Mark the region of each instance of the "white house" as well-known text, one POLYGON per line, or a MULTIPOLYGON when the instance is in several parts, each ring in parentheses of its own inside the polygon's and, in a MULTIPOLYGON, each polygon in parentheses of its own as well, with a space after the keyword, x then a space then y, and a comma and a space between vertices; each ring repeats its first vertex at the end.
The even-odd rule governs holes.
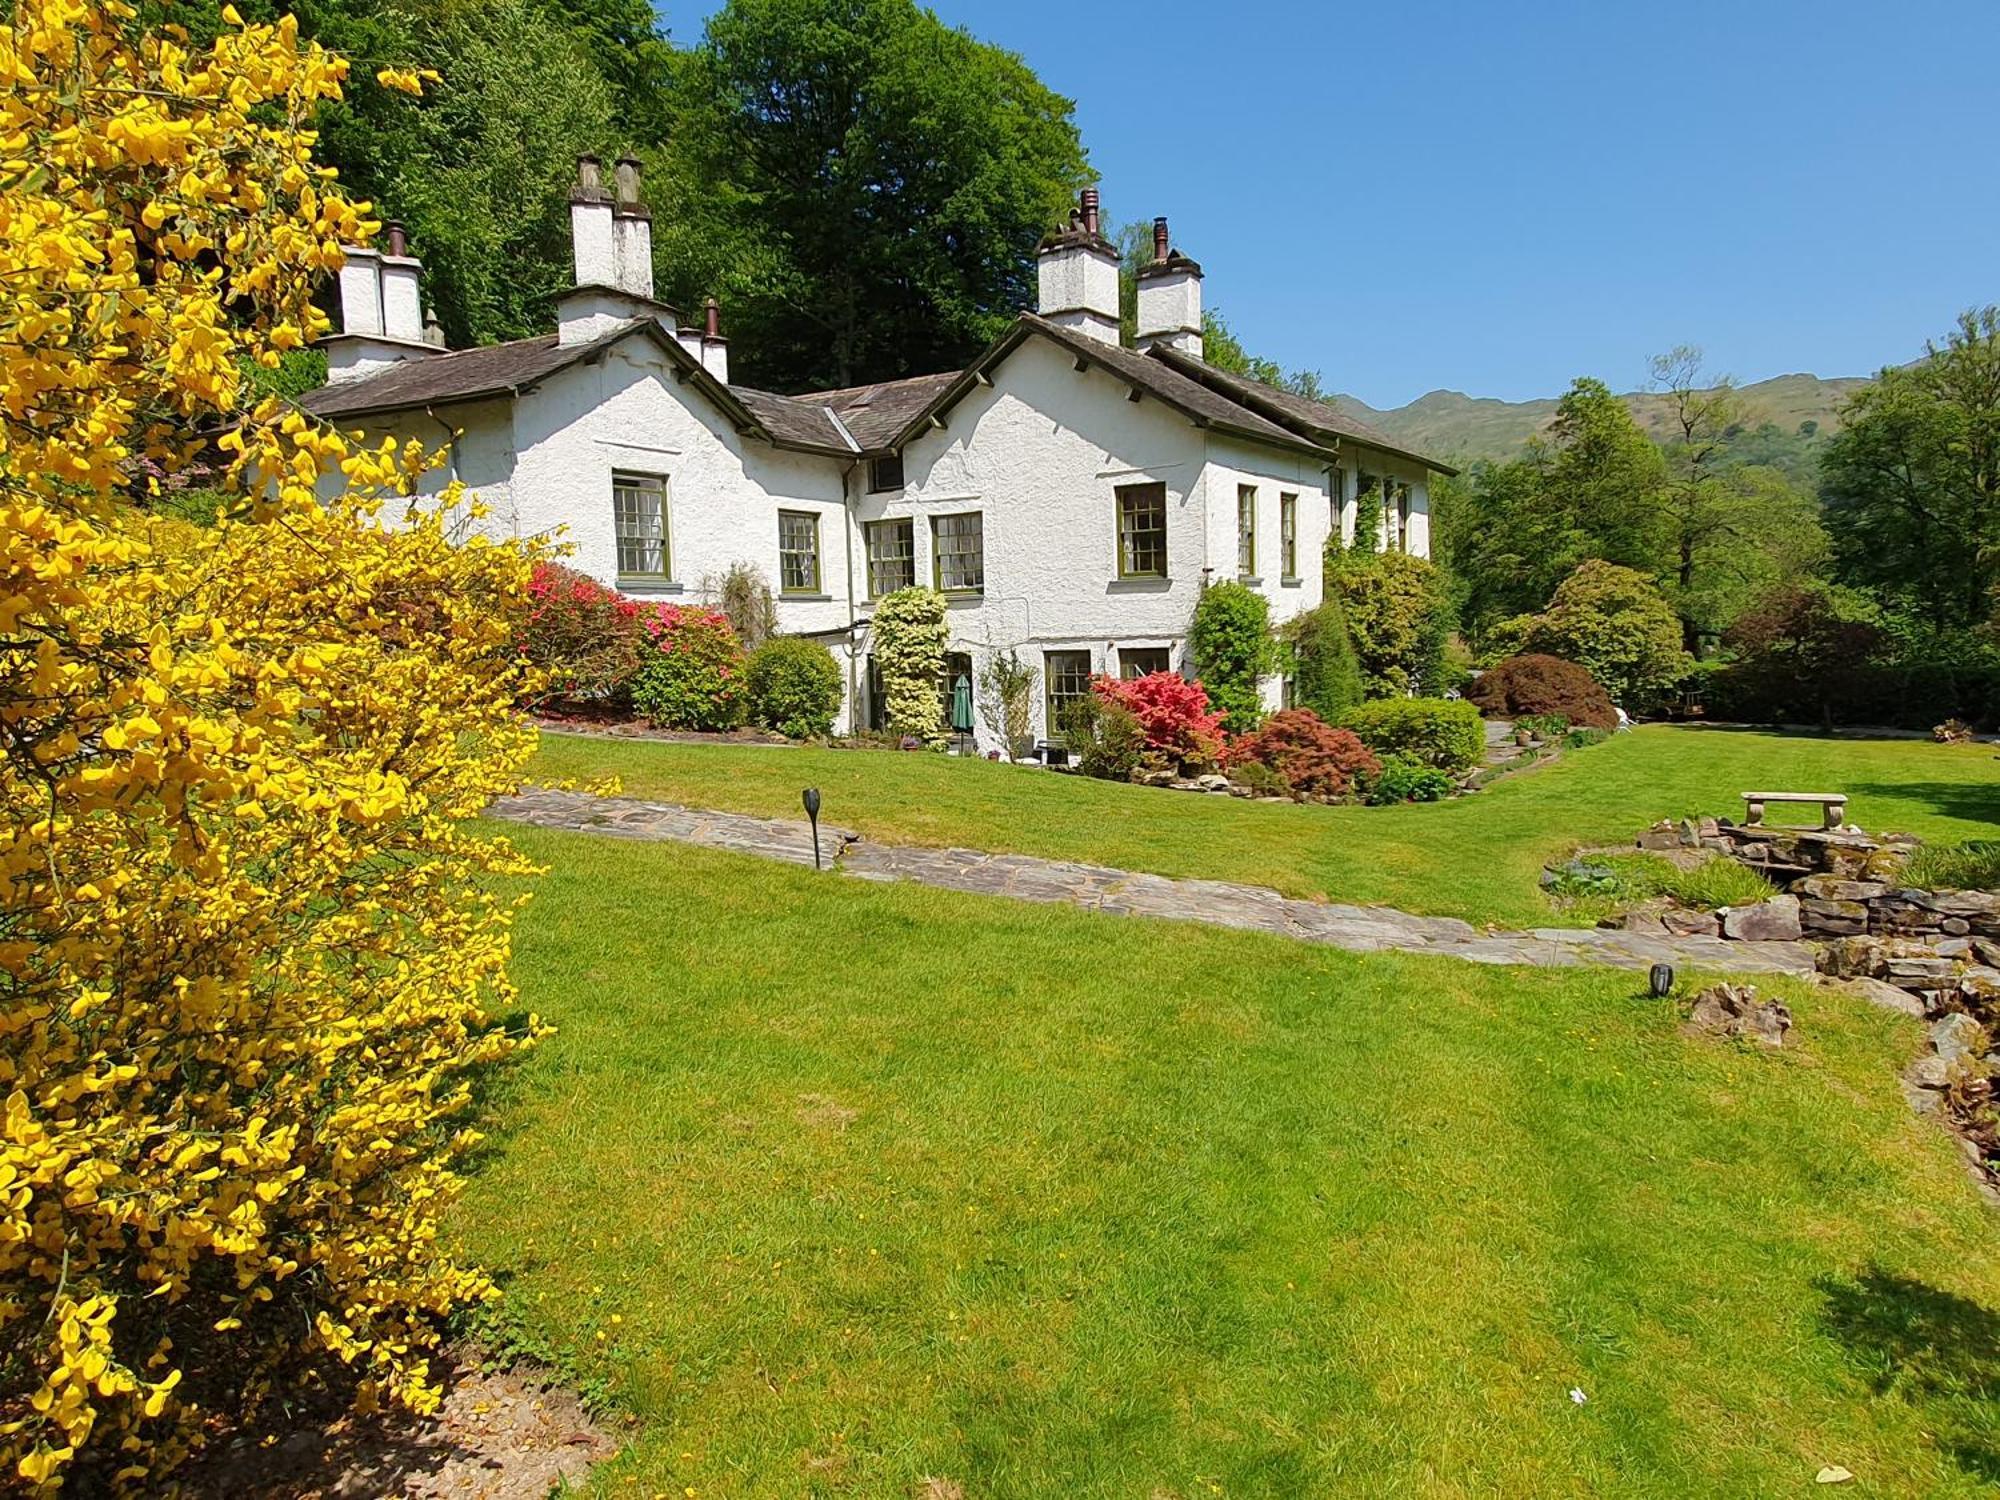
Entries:
POLYGON ((341 274, 342 332, 324 341, 330 380, 304 404, 340 426, 449 446, 447 470, 485 500, 489 526, 521 536, 565 530, 580 569, 638 598, 691 599, 735 562, 755 563, 774 584, 782 630, 824 640, 847 670, 843 727, 876 719, 868 662, 872 601, 913 581, 935 584, 951 601, 953 659, 946 677, 975 676, 989 653, 1012 648, 1042 672, 1036 731, 1097 672, 1128 675, 1181 666, 1195 597, 1207 581, 1238 578, 1267 596, 1276 622, 1321 602, 1321 548, 1332 525, 1351 538, 1360 504, 1382 506, 1384 545, 1429 555, 1428 474, 1449 471, 1334 409, 1211 367, 1202 360, 1200 266, 1170 246, 1165 219, 1155 220, 1154 259, 1139 271, 1137 349, 1119 345, 1117 252, 1101 231, 1096 190, 1039 249, 1039 302, 966 368, 863 387, 786 396, 731 384, 714 301, 698 328, 652 297, 650 226, 634 161, 618 161, 610 188, 587 156, 571 196, 577 285, 559 300, 553 335, 451 353, 421 319, 417 264, 392 224, 385 253, 355 249, 341 274))

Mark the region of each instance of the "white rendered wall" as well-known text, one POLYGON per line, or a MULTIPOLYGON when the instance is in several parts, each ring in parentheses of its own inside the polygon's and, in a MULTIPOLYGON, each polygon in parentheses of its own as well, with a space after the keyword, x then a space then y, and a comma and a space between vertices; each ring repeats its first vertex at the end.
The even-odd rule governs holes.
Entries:
MULTIPOLYGON (((1344 442, 1339 449, 1339 462, 1344 471, 1345 496, 1341 512, 1343 543, 1353 544, 1358 516, 1357 491, 1360 473, 1410 485, 1411 509, 1405 551, 1428 560, 1431 546, 1428 470, 1410 461, 1344 442)), ((1388 514, 1386 510, 1377 532, 1379 543, 1385 545, 1388 538, 1388 514)), ((1379 485, 1373 503, 1382 503, 1379 485)))
POLYGON ((1115 257, 1084 246, 1071 246, 1042 253, 1038 260, 1038 310, 1051 321, 1113 344, 1119 340, 1119 301, 1118 266, 1115 257))
MULTIPOLYGON (((980 669, 994 650, 1013 647, 1041 671, 1044 650, 1089 649, 1096 669, 1115 671, 1117 647, 1170 646, 1181 668, 1186 629, 1210 554, 1201 487, 1206 447, 1203 435, 1184 416, 1150 398, 1130 402, 1127 384, 1095 368, 1077 372, 1073 356, 1042 339, 1029 339, 992 371, 995 384, 966 398, 948 414, 948 428, 917 438, 904 454, 907 485, 899 494, 856 494, 855 565, 856 589, 866 593, 864 522, 891 517, 912 518, 917 582, 928 585, 933 577, 932 515, 967 510, 982 511, 986 585, 981 595, 955 599, 951 607, 952 649, 969 652, 980 669), (1115 486, 1154 481, 1166 487, 1168 572, 1166 579, 1119 579, 1115 486)), ((1033 705, 1036 733, 1045 734, 1040 690, 1033 705)), ((981 749, 1000 748, 979 726, 981 749)))
POLYGON ((421 263, 413 257, 384 256, 380 259, 381 330, 387 337, 420 343, 424 337, 420 289, 421 263))
MULTIPOLYGON (((1204 485, 1209 499, 1210 548, 1217 560, 1215 580, 1239 580, 1268 599, 1273 628, 1278 628, 1297 615, 1318 606, 1323 598, 1322 550, 1332 522, 1323 460, 1220 437, 1209 439, 1204 485), (1242 484, 1255 488, 1257 572, 1249 578, 1237 578, 1238 496, 1242 484), (1296 574, 1287 577, 1282 567, 1281 496, 1297 495, 1296 574)), ((1265 707, 1275 709, 1282 705, 1282 680, 1274 675, 1262 685, 1265 707)))

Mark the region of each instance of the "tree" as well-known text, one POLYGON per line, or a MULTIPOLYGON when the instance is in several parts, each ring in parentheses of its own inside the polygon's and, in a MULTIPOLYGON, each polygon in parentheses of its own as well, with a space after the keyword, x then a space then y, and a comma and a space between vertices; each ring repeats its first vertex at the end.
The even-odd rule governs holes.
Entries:
POLYGON ((1500 633, 1514 642, 1517 651, 1546 654, 1583 665, 1627 711, 1640 711, 1656 703, 1688 674, 1693 660, 1681 649, 1679 620, 1653 580, 1645 574, 1599 560, 1585 561, 1556 591, 1545 611, 1509 622, 1500 633))
POLYGON ((1263 715, 1260 681, 1278 669, 1278 648, 1269 626, 1269 604, 1264 596, 1240 583, 1229 581, 1209 585, 1200 593, 1189 629, 1188 646, 1194 673, 1231 734, 1253 730, 1263 715))
POLYGON ((1656 553, 1654 535, 1664 476, 1663 456, 1632 418, 1629 409, 1599 380, 1579 377, 1561 400, 1548 430, 1531 440, 1528 456, 1508 464, 1476 466, 1450 526, 1452 561, 1466 588, 1465 619, 1468 634, 1479 644, 1497 621, 1538 607, 1580 563, 1593 557, 1635 567, 1648 567, 1656 553))
POLYGON ((517 781, 534 742, 515 701, 533 688, 514 630, 527 608, 533 550, 511 541, 459 546, 453 504, 407 501, 427 460, 420 448, 359 450, 243 381, 245 363, 268 369, 324 328, 313 285, 376 226, 314 167, 309 119, 339 91, 347 66, 281 23, 247 26, 225 5, 226 38, 212 50, 143 31, 122 7, 19 0, 12 14, 10 120, 19 160, 0 169, 0 350, 0 825, 0 972, 7 1184, 0 1215, 0 1468, 34 1489, 165 1488, 164 1472, 201 1432, 201 1410, 250 1411, 282 1378, 348 1364, 362 1393, 427 1410, 440 1317, 496 1290, 439 1244, 439 1220, 457 1193, 470 1068, 506 1056, 541 1028, 509 1013, 509 910, 491 877, 528 869, 471 820, 517 781), (153 513, 143 465, 170 482, 211 446, 225 457, 229 509, 199 528, 153 513), (319 477, 345 472, 346 493, 322 500, 319 477))
POLYGON ((1844 687, 1858 671, 1874 665, 1888 643, 1877 605, 1859 591, 1815 581, 1777 585, 1761 593, 1730 627, 1723 640, 1734 660, 1730 668, 1735 692, 1758 704, 1795 704, 1831 729, 1844 687))
POLYGON ((672 139, 657 155, 656 218, 669 285, 685 304, 712 290, 723 297, 742 379, 783 389, 848 385, 961 365, 1034 298, 1036 246, 1091 178, 1069 101, 1045 87, 1019 57, 947 26, 911 0, 732 0, 709 21, 702 44, 679 56, 674 70, 672 139))
POLYGON ((1925 358, 1910 366, 1883 370, 1876 383, 1855 393, 1844 410, 1842 430, 1829 441, 1822 458, 1821 497, 1841 579, 1877 591, 1887 604, 1929 633, 1959 632, 1989 621, 2000 576, 2000 307, 1965 313, 1942 346, 1930 342, 1925 358))

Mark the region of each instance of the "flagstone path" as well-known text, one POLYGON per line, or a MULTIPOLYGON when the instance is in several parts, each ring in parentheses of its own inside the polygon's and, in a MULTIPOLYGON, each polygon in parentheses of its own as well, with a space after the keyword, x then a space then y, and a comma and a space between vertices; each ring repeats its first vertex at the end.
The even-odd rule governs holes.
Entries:
MULTIPOLYGON (((1814 952, 1802 943, 1726 941, 1715 937, 1678 937, 1605 929, 1536 928, 1523 931, 1485 931, 1459 919, 1418 916, 1390 908, 1325 903, 1285 897, 1268 888, 1156 875, 1015 854, 875 843, 823 823, 818 834, 825 867, 871 881, 905 880, 972 893, 1070 905, 1105 913, 1161 917, 1257 931, 1364 952, 1389 950, 1438 954, 1476 962, 1558 967, 1596 964, 1643 970, 1658 962, 1725 972, 1811 974, 1814 952)), ((683 842, 808 866, 814 865, 813 838, 807 823, 534 787, 493 804, 492 815, 542 827, 648 841, 683 842)))

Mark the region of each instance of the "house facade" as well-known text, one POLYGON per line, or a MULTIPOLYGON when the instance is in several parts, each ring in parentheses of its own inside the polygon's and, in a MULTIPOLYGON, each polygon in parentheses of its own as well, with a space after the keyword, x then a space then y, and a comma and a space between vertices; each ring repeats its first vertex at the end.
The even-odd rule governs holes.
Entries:
MULTIPOLYGON (((1012 650, 1039 670, 1038 738, 1093 675, 1184 669, 1186 632, 1201 588, 1235 578, 1266 595, 1278 624, 1321 602, 1321 549, 1334 525, 1351 539, 1361 505, 1383 507, 1382 544, 1429 555, 1429 474, 1446 470, 1328 407, 1211 367, 1201 359, 1200 266, 1170 246, 1164 219, 1155 222, 1154 258, 1139 273, 1138 348, 1119 345, 1117 251, 1102 234, 1095 190, 1039 250, 1039 301, 965 369, 837 391, 783 395, 732 384, 715 304, 692 326, 652 296, 650 230, 635 163, 621 160, 609 185, 586 157, 571 199, 577 285, 559 301, 553 335, 452 353, 421 320, 420 269, 393 225, 382 253, 354 250, 341 274, 342 332, 325 340, 330 380, 304 404, 341 427, 447 448, 437 484, 460 479, 485 502, 487 527, 508 535, 563 534, 579 569, 637 598, 696 603, 732 564, 751 563, 771 581, 782 631, 822 640, 841 662, 847 687, 840 729, 879 722, 868 625, 876 599, 915 582, 939 587, 951 605, 950 683, 975 682, 992 653, 1012 650)), ((982 748, 995 748, 977 715, 964 728, 982 748)), ((1283 685, 1273 678, 1264 691, 1275 708, 1283 685)))

